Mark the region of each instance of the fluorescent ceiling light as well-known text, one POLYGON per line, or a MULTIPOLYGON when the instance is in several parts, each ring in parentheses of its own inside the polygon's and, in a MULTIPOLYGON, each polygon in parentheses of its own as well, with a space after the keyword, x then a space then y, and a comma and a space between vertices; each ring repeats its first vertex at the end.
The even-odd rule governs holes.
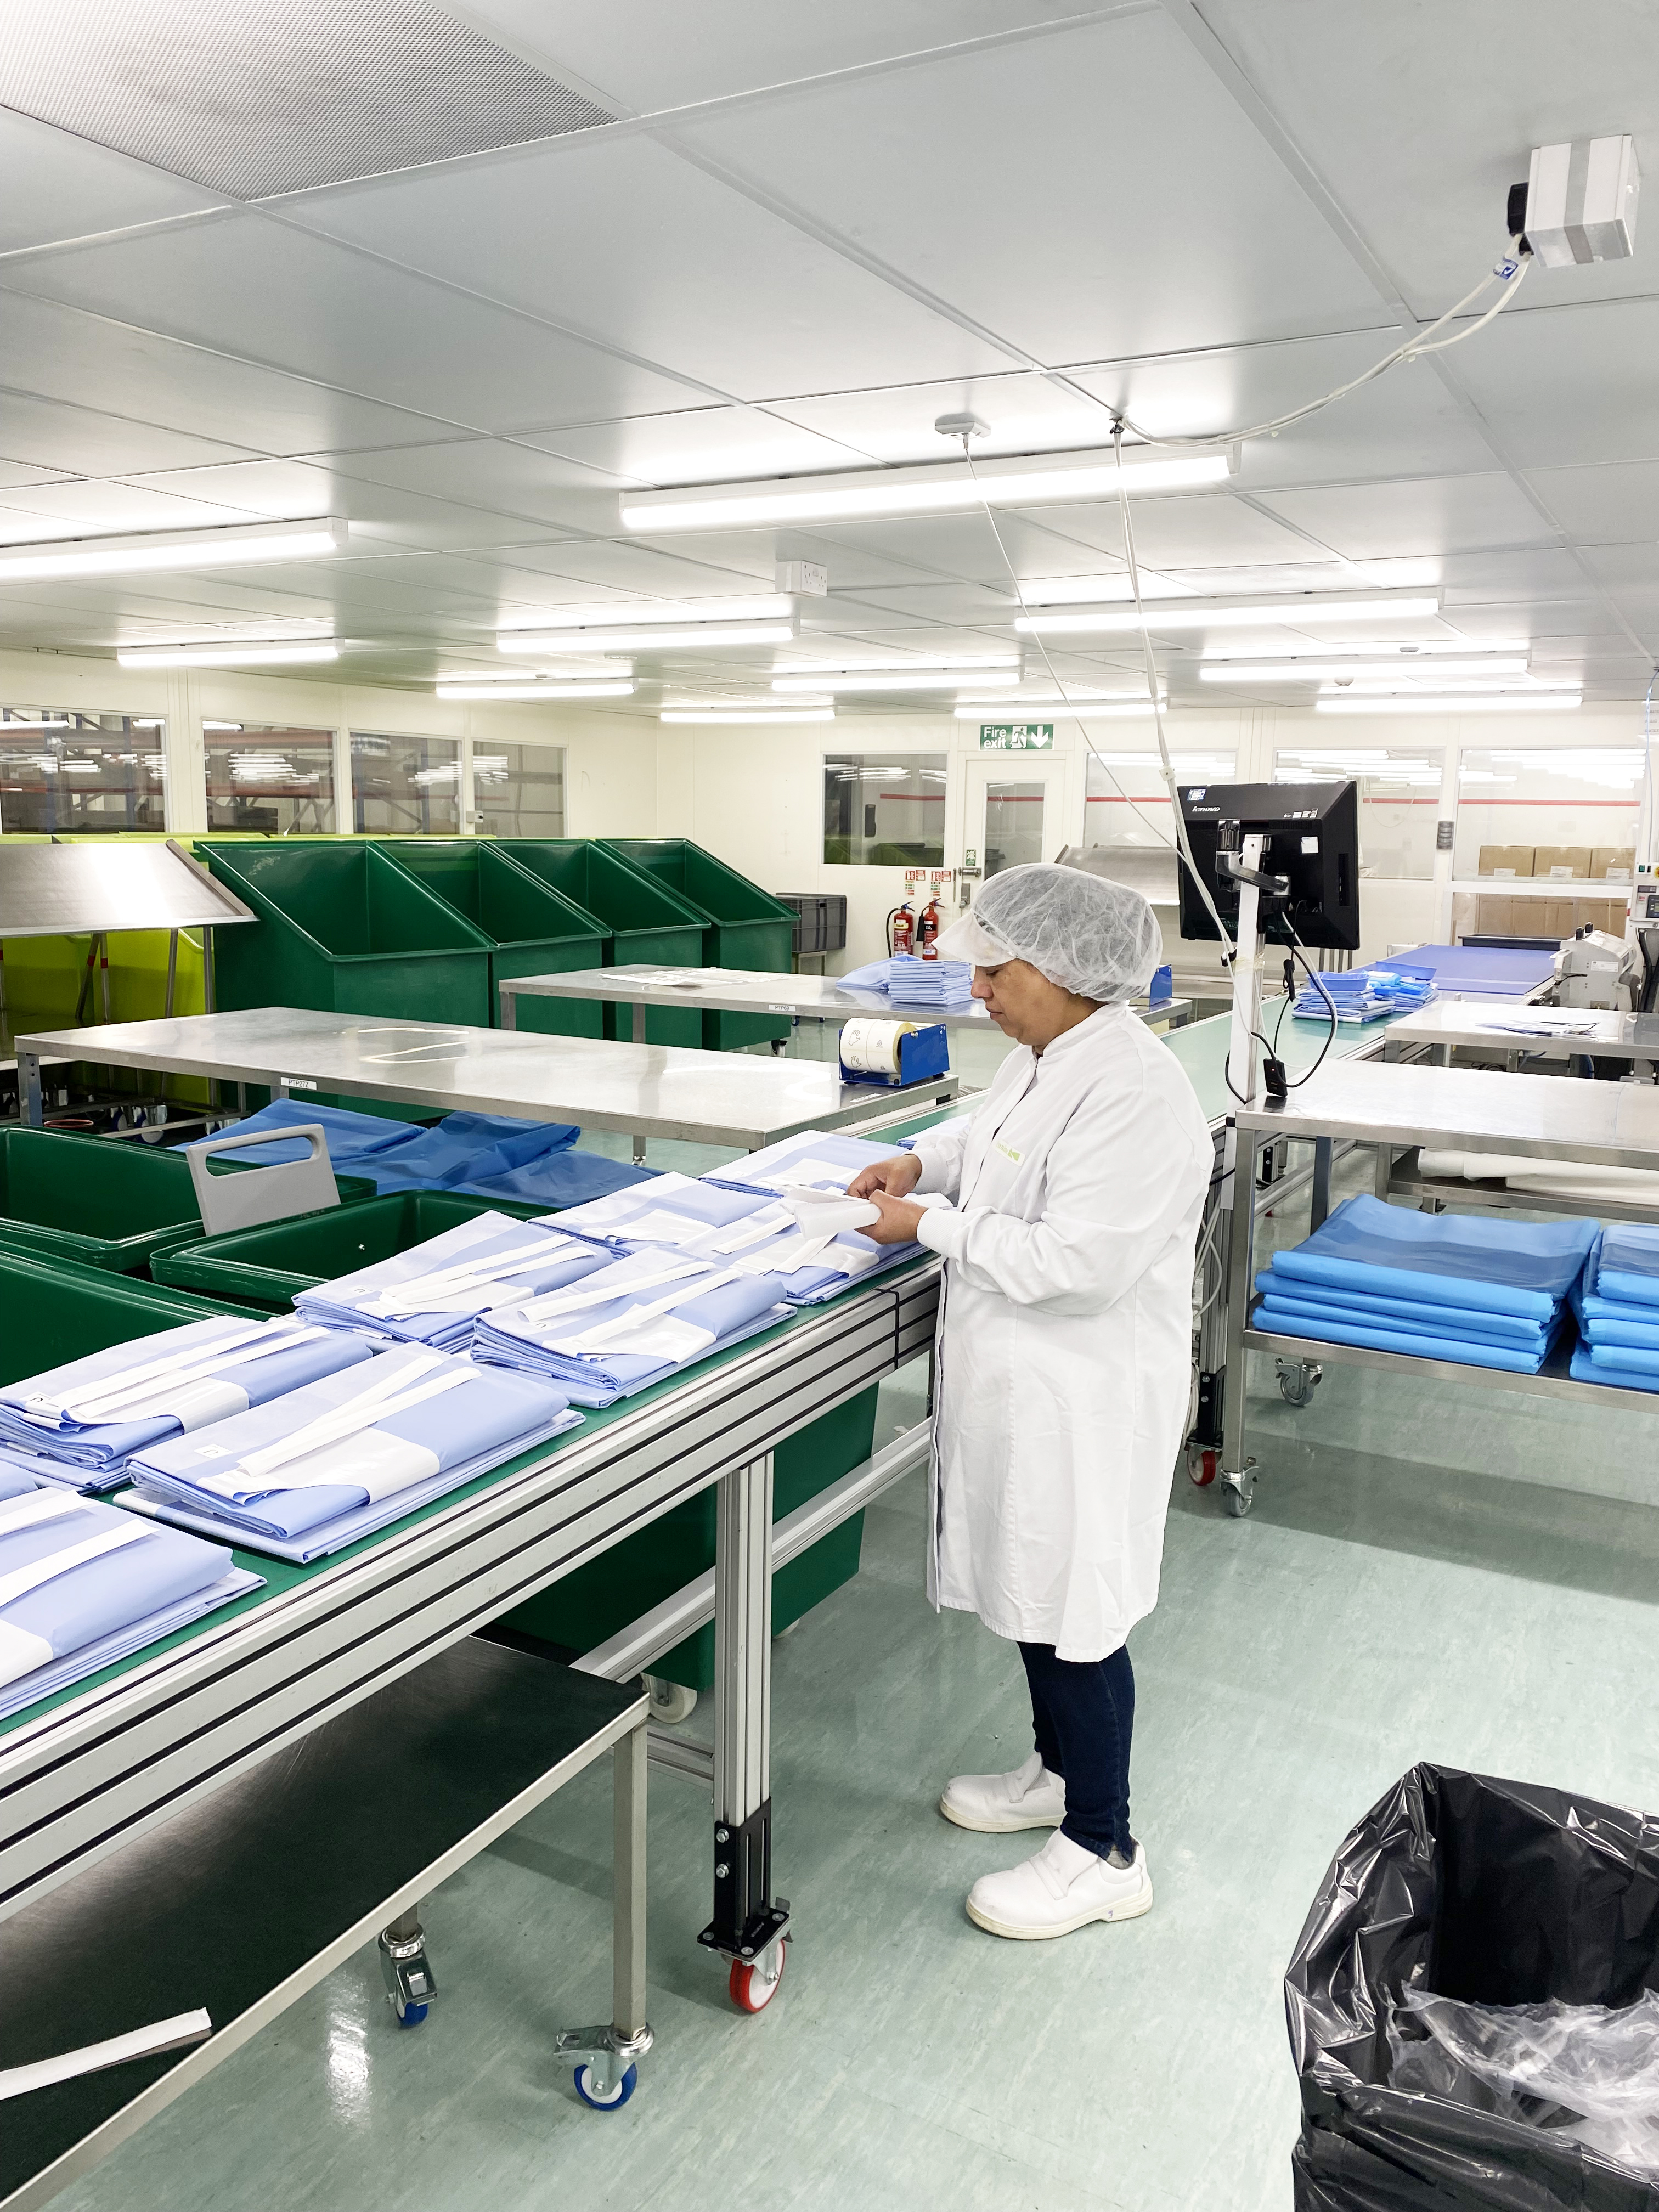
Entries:
POLYGON ((1411 639, 1382 639, 1284 645, 1232 641, 1203 648, 1204 665, 1261 660, 1326 663, 1343 658, 1410 660, 1430 655, 1485 656, 1493 654, 1523 656, 1530 652, 1530 641, 1524 639, 1494 641, 1446 635, 1411 639))
POLYGON ((0 721, 0 738, 13 731, 32 730, 67 730, 75 726, 72 719, 67 715, 46 718, 5 719, 0 721))
MULTIPOLYGON (((1115 497, 1121 487, 1115 452, 1099 448, 976 462, 971 472, 965 462, 946 462, 621 494, 620 520, 629 532, 661 532, 765 526, 782 522, 854 520, 869 517, 975 509, 985 506, 1036 505, 1059 500, 1115 497)), ((1124 453, 1121 481, 1133 490, 1173 490, 1217 483, 1231 474, 1235 463, 1231 453, 1148 458, 1144 447, 1124 453)))
POLYGON ((774 672, 776 677, 840 673, 872 673, 891 674, 907 672, 1018 670, 1023 665, 1023 653, 1016 651, 974 654, 913 657, 899 662, 888 659, 834 659, 775 664, 774 672))
POLYGON ((1582 689, 1582 678, 1544 678, 1522 675, 1485 674, 1437 679, 1431 672, 1425 672, 1417 682, 1403 681, 1397 674, 1364 680, 1326 682, 1319 696, 1409 696, 1431 688, 1447 695, 1475 692, 1579 692, 1582 689))
POLYGON ((537 611, 533 627, 544 629, 604 629, 637 625, 658 626, 720 621, 748 621, 787 618, 795 611, 795 599, 788 594, 771 593, 746 597, 721 597, 699 600, 650 600, 580 605, 537 611))
POLYGON ((668 724, 717 724, 727 726, 823 723, 836 720, 833 705, 770 709, 664 708, 659 714, 659 721, 668 724))
MULTIPOLYGON (((1288 628, 1329 622, 1433 617, 1440 613, 1440 596, 1402 592, 1391 596, 1297 594, 1240 599, 1142 602, 1147 628, 1164 631, 1275 624, 1288 628)), ((1050 635, 1134 632, 1140 627, 1141 615, 1132 606, 1114 606, 1070 613, 1018 617, 1012 627, 1022 635, 1050 635)))
MULTIPOLYGON (((1119 701, 1085 702, 1079 711, 1090 720, 1101 718, 1152 718, 1155 711, 1151 701, 1119 701)), ((969 704, 958 704, 954 710, 955 719, 974 720, 988 714, 1006 714, 1011 706, 1022 708, 1031 702, 1022 699, 994 699, 969 704)))
POLYGON ((550 672, 514 667, 500 670, 467 670, 440 672, 434 680, 440 684, 458 684, 474 685, 524 684, 537 680, 549 686, 589 681, 617 682, 633 676, 632 662, 618 658, 596 656, 593 670, 550 672))
POLYGON ((496 650, 509 656, 592 653, 613 649, 641 652, 788 642, 798 635, 793 619, 775 621, 702 623, 693 627, 650 627, 638 624, 601 630, 539 630, 497 633, 496 650))
MULTIPOLYGON (((1133 591, 1127 572, 1106 576, 1043 579, 1019 584, 1018 594, 1027 606, 1078 605, 1132 600, 1133 591)), ((1192 588, 1143 568, 1139 571, 1144 597, 1148 584, 1160 595, 1173 598, 1196 596, 1192 588)))
POLYGON ((582 700, 632 696, 636 688, 633 680, 507 684, 468 682, 438 682, 435 696, 446 701, 493 700, 498 702, 582 700))
MULTIPOLYGON (((1036 704, 1072 705, 1080 702, 1093 707, 1096 702, 1146 703, 1150 696, 1144 688, 1109 690, 1079 685, 1066 690, 1022 688, 988 702, 999 706, 1036 704)), ((1167 703, 1167 690, 1161 685, 1158 696, 1160 705, 1167 703)))
POLYGON ((204 732, 240 732, 243 730, 243 725, 239 721, 204 720, 201 726, 204 732))
POLYGON ((1022 679, 1017 667, 1002 672, 982 670, 971 672, 971 680, 963 672, 890 670, 880 674, 824 674, 774 678, 771 687, 774 693, 852 692, 883 694, 898 691, 959 691, 975 688, 996 689, 1018 687, 1022 679))
POLYGON ((338 645, 331 640, 302 642, 253 641, 240 644, 214 644, 202 643, 118 648, 117 663, 124 668, 162 667, 212 667, 332 662, 338 659, 338 645))
POLYGON ((1498 657, 1489 659, 1457 660, 1439 659, 1416 671, 1397 661, 1346 662, 1339 660, 1276 662, 1263 661, 1237 667, 1202 665, 1198 672, 1201 682, 1224 684, 1352 681, 1378 678, 1395 684, 1415 678, 1423 682, 1443 683, 1452 678, 1469 677, 1488 681, 1498 676, 1527 674, 1527 659, 1498 657))
POLYGON ((150 571, 176 571, 322 556, 346 550, 349 526, 337 517, 299 521, 231 526, 216 529, 158 532, 0 546, 0 581, 150 571))
POLYGON ((1480 696, 1449 694, 1440 696, 1421 694, 1411 696, 1318 698, 1314 711, 1322 714, 1379 714, 1418 712, 1452 715, 1474 712, 1565 711, 1580 706, 1581 694, 1524 692, 1480 696))

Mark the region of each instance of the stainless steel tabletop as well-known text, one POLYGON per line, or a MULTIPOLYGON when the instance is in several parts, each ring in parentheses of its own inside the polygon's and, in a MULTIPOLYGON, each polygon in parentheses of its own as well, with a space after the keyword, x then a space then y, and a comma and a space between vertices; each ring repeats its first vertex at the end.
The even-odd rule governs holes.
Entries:
POLYGON ((1394 1058, 1412 1048, 1481 1047, 1510 1053, 1561 1059, 1587 1053, 1628 1060, 1659 1059, 1659 1015, 1534 1006, 1507 999, 1469 999, 1455 1001, 1438 1000, 1392 1024, 1387 1037, 1387 1057, 1394 1058), (1534 1033, 1528 1024, 1541 1024, 1541 1033, 1534 1033), (1571 1025, 1555 1030, 1554 1023, 1571 1025))
POLYGON ((1386 1062, 1351 1060, 1329 1064, 1280 1105, 1239 1108, 1236 1118, 1240 1129, 1306 1139, 1328 1136, 1381 1145, 1426 1146, 1640 1168, 1659 1168, 1659 1089, 1650 1085, 1570 1082, 1556 1077, 1386 1062))
POLYGON ((368 1097, 443 1110, 472 1110, 531 1120, 573 1121, 583 1127, 756 1149, 805 1129, 839 1127, 913 1101, 954 1097, 958 1079, 947 1075, 901 1089, 842 1083, 837 1068, 826 1063, 615 1042, 274 1007, 19 1036, 15 1045, 25 1085, 31 1054, 265 1085, 301 1101, 318 1091, 368 1097))
MULTIPOLYGON (((836 977, 721 969, 625 964, 505 981, 499 986, 504 1021, 510 1026, 515 995, 593 1000, 653 1006, 685 1006, 716 1011, 747 1012, 826 1022, 873 1016, 972 1030, 989 1030, 995 1027, 981 1003, 949 1009, 902 1006, 877 991, 847 991, 836 977)), ((1193 1011, 1190 1000, 1172 999, 1134 1009, 1143 1020, 1184 1022, 1193 1011)))
POLYGON ((246 906, 173 842, 142 842, 111 837, 106 843, 0 845, 0 938, 151 929, 166 930, 247 922, 256 918, 246 906))

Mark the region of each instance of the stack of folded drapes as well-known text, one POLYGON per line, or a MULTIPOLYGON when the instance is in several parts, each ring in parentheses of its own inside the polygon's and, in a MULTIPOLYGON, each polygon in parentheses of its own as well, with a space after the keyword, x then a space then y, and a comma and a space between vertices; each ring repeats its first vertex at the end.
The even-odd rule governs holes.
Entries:
POLYGON ((1255 1327, 1272 1333, 1526 1373, 1537 1372, 1564 1326, 1570 1294, 1577 1287, 1598 1230, 1595 1222, 1576 1220, 1540 1224, 1456 1215, 1425 1215, 1362 1196, 1346 1200, 1304 1244, 1277 1255, 1255 1280, 1262 1298, 1254 1316, 1255 1327))
POLYGON ((1570 1365, 1574 1378, 1604 1385, 1659 1392, 1659 1228, 1639 1224, 1607 1224, 1595 1242, 1574 1301, 1581 1335, 1570 1365))
POLYGON ((474 1318, 491 1307, 572 1284, 605 1262, 591 1243, 561 1233, 563 1217, 550 1218, 560 1226, 524 1222, 489 1211, 386 1260, 300 1292, 294 1303, 303 1317, 327 1327, 362 1332, 380 1340, 422 1343, 442 1351, 465 1352, 471 1344, 474 1318))
POLYGON ((1297 1018, 1328 1019, 1334 1005, 1339 1023, 1359 1024, 1411 1011, 1431 1001, 1437 994, 1429 974, 1364 968, 1354 971, 1320 972, 1316 983, 1305 980, 1293 1003, 1292 1012, 1297 1018))
POLYGON ((842 1193, 861 1170, 894 1158, 902 1146, 896 1141, 875 1142, 829 1132, 806 1131, 710 1170, 703 1179, 725 1188, 776 1194, 803 1187, 842 1193))
POLYGON ((0 1464, 21 1469, 36 1479, 90 1492, 112 1488, 125 1478, 130 1455, 151 1444, 199 1429, 366 1360, 372 1351, 368 1342, 289 1315, 263 1322, 228 1316, 144 1336, 0 1388, 0 1464))
POLYGON ((35 1487, 14 1471, 0 1469, 0 1719, 87 1676, 262 1585, 262 1577, 235 1566, 229 1550, 198 1538, 149 1525, 102 1503, 54 1487, 35 1487))
MULTIPOLYGON (((506 1373, 412 1345, 369 1355, 363 1364, 216 1423, 206 1435, 175 1436, 130 1453, 127 1469, 138 1487, 121 1493, 119 1502, 190 1529, 295 1560, 320 1557, 355 1541, 580 1422, 562 1393, 530 1374, 506 1373)), ((362 1337, 340 1338, 369 1350, 362 1337)))
POLYGON ((972 1004, 972 969, 969 963, 936 959, 927 960, 907 953, 872 963, 832 980, 844 989, 879 992, 896 1006, 955 1009, 972 1004))
POLYGON ((738 1261, 722 1263, 685 1253, 650 1247, 603 1267, 573 1287, 487 1313, 475 1323, 473 1358, 547 1377, 579 1405, 605 1406, 787 1316, 781 1277, 738 1261))

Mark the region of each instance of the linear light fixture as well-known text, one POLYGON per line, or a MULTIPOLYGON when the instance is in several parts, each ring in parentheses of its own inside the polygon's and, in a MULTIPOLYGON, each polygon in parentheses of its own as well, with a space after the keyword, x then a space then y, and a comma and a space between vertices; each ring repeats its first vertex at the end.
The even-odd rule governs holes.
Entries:
POLYGON ((29 730, 68 730, 76 726, 72 717, 63 715, 40 718, 6 718, 0 720, 0 738, 13 732, 29 730))
MULTIPOLYGON (((1097 702, 1084 701, 1071 709, 1091 720, 1098 718, 1113 719, 1152 718, 1155 710, 1151 701, 1109 700, 1097 702)), ((988 714, 1006 714, 1011 707, 1023 708, 1036 702, 1024 699, 998 699, 957 704, 953 710, 955 719, 972 720, 988 714)))
POLYGON ((659 720, 665 724, 722 725, 733 727, 757 725, 824 723, 836 720, 834 705, 756 710, 736 708, 663 708, 659 720))
POLYGON ((912 672, 989 671, 1019 670, 1023 665, 1023 654, 1018 650, 975 654, 933 655, 907 658, 903 662, 878 658, 843 658, 798 660, 775 665, 774 674, 779 678, 817 674, 887 674, 912 672))
POLYGON ((533 627, 541 629, 593 629, 697 623, 714 621, 750 621, 789 618, 796 611, 796 602, 791 595, 775 592, 744 597, 720 597, 699 600, 657 600, 585 605, 537 611, 533 627))
POLYGON ((1135 492, 1194 489, 1224 481, 1237 465, 1233 453, 1146 458, 1146 449, 1126 451, 1120 472, 1115 450, 1097 448, 979 461, 971 471, 964 462, 945 462, 625 493, 618 498, 622 524, 628 531, 657 532, 861 519, 1115 496, 1122 483, 1135 492))
MULTIPOLYGON (((1440 594, 1402 592, 1395 594, 1287 594, 1268 597, 1142 602, 1147 628, 1162 631, 1276 624, 1288 628, 1334 622, 1437 617, 1441 609, 1440 594)), ((1037 635, 1132 633, 1139 629, 1142 616, 1131 605, 1114 605, 1075 611, 1016 617, 1013 626, 1018 633, 1037 635)))
POLYGON ((1431 713, 1452 715, 1480 712, 1566 711, 1580 706, 1582 694, 1524 692, 1487 696, 1433 695, 1318 698, 1314 704, 1316 714, 1346 715, 1431 713))
POLYGON ((489 700, 501 702, 584 700, 633 696, 637 686, 629 679, 612 681, 502 684, 467 681, 439 682, 434 689, 439 700, 453 701, 489 700))
POLYGON ((902 691, 957 691, 975 688, 992 689, 1017 688, 1023 679, 1017 667, 1002 672, 890 671, 879 674, 820 674, 774 678, 771 688, 775 694, 815 692, 884 694, 902 691))
POLYGON ((1437 684, 1426 677, 1421 683, 1404 683, 1396 676, 1350 682, 1340 678, 1322 684, 1320 696, 1411 696, 1430 688, 1447 696, 1484 692, 1581 692, 1583 678, 1542 678, 1528 675, 1484 674, 1442 679, 1437 684))
POLYGON ((1231 641, 1202 648, 1204 665, 1266 660, 1322 663, 1344 657, 1354 659, 1386 659, 1407 662, 1425 656, 1527 655, 1531 648, 1529 639, 1481 640, 1453 635, 1404 639, 1378 639, 1285 645, 1231 641))
MULTIPOLYGON (((1043 579, 1021 582, 1018 594, 1026 605, 1040 607, 1103 604, 1132 600, 1133 592, 1126 571, 1113 575, 1043 579)), ((1139 574, 1144 593, 1147 586, 1170 599, 1196 596, 1193 590, 1141 568, 1139 574)))
POLYGON ((635 673, 630 661, 616 657, 595 655, 592 670, 560 670, 556 672, 517 667, 440 672, 434 680, 440 684, 458 684, 484 685, 523 684, 534 681, 550 684, 591 681, 618 682, 635 673))
POLYGON ((330 517, 294 521, 227 526, 213 529, 86 538, 61 541, 0 546, 0 581, 155 571, 177 571, 319 557, 346 550, 349 527, 343 520, 330 517))
POLYGON ((1443 682, 1455 678, 1469 677, 1488 680, 1499 676, 1525 676, 1528 665, 1526 657, 1462 659, 1436 659, 1419 669, 1413 669, 1408 661, 1348 661, 1333 659, 1322 661, 1255 662, 1238 666, 1202 665, 1198 671, 1200 682, 1232 685, 1253 683, 1324 683, 1376 679, 1397 684, 1414 675, 1426 682, 1443 682))
POLYGON ((339 656, 338 643, 331 639, 283 643, 264 640, 237 644, 180 643, 163 646, 118 647, 117 662, 122 668, 228 667, 334 662, 339 656))
POLYGON ((505 654, 530 656, 600 653, 611 650, 639 653, 781 643, 793 641, 798 631, 792 618, 750 622, 711 621, 688 626, 632 625, 600 630, 579 629, 498 632, 495 641, 497 650, 505 654))

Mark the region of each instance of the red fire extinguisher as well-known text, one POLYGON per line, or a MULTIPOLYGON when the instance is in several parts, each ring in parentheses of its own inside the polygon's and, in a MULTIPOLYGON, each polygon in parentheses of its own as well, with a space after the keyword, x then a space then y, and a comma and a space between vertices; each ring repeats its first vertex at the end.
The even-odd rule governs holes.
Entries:
POLYGON ((893 955, 908 955, 912 950, 915 927, 915 918, 908 902, 904 902, 890 913, 887 921, 887 929, 890 953, 893 955))
POLYGON ((939 933, 940 916, 937 899, 931 899, 921 914, 919 925, 920 952, 923 960, 936 960, 939 957, 935 940, 939 933))

